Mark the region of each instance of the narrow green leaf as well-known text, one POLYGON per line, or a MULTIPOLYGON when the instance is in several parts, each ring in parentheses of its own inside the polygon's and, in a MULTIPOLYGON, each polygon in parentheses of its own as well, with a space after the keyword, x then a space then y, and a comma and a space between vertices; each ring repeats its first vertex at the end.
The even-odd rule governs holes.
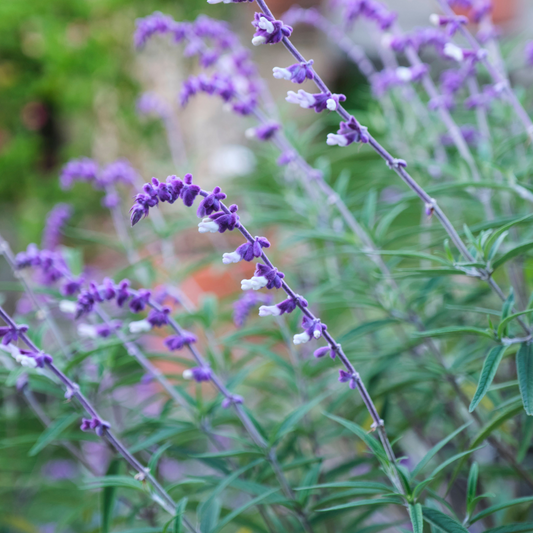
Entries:
POLYGON ((341 336, 338 342, 344 343, 352 340, 367 334, 369 334, 379 330, 389 325, 398 322, 394 319, 383 319, 365 323, 350 330, 341 336))
POLYGON ((477 446, 479 443, 484 441, 493 431, 504 423, 504 422, 513 417, 523 409, 522 403, 521 401, 511 405, 504 410, 487 423, 478 433, 474 438, 471 444, 471 448, 477 446))
POLYGON ((494 262, 492 266, 493 270, 495 270, 511 259, 526 252, 532 248, 533 248, 533 241, 528 242, 516 247, 512 249, 494 262))
POLYGON ((350 508, 363 506, 378 505, 386 505, 390 504, 397 505, 403 505, 401 498, 389 497, 384 498, 368 499, 355 501, 340 505, 328 508, 322 509, 317 509, 318 512, 323 512, 332 511, 350 508))
POLYGON ((299 487, 294 489, 295 491, 304 490, 322 489, 331 488, 350 488, 366 490, 380 490, 384 492, 392 492, 392 489, 386 485, 382 483, 376 482, 350 482, 348 481, 344 482, 336 482, 321 484, 306 486, 299 487))
POLYGON ((527 415, 532 416, 533 414, 533 358, 532 347, 530 343, 526 342, 522 343, 516 355, 516 363, 519 386, 523 404, 527 415))
MULTIPOLYGON (((102 492, 102 512, 101 529, 102 533, 109 533, 112 522, 114 508, 115 504, 117 488, 116 486, 105 486, 102 492)), ((117 475, 121 466, 121 461, 117 459, 111 461, 110 465, 105 476, 110 476, 117 475)))
POLYGON ((420 495, 427 485, 433 481, 433 478, 429 478, 425 480, 416 485, 412 493, 414 499, 417 499, 420 495))
POLYGON ((533 309, 529 309, 524 311, 519 312, 509 315, 504 319, 501 321, 498 327, 497 334, 498 338, 503 338, 501 337, 505 335, 505 329, 508 323, 520 316, 533 313, 533 309))
POLYGON ((532 214, 514 220, 497 229, 490 237, 487 241, 485 245, 485 252, 490 249, 492 245, 498 238, 502 234, 508 230, 512 227, 532 217, 532 214))
POLYGON ((467 507, 469 514, 474 510, 470 508, 476 497, 479 468, 477 463, 473 461, 469 474, 467 488, 467 507))
POLYGON ((427 522, 436 527, 439 528, 446 533, 468 533, 467 529, 454 519, 438 510, 423 506, 422 509, 424 518, 427 522))
POLYGON ((489 253, 487 257, 488 261, 492 260, 496 254, 499 248, 508 234, 508 233, 509 232, 505 231, 500 235, 498 237, 491 248, 489 253))
POLYGON ((415 478, 432 458, 449 442, 457 435, 470 425, 470 422, 465 424, 446 437, 440 441, 434 446, 429 450, 412 471, 412 477, 415 478))
POLYGON ((260 503, 260 502, 279 490, 280 489, 273 489, 249 501, 237 509, 233 511, 220 520, 217 526, 212 532, 215 533, 219 531, 228 524, 236 517, 247 509, 260 503))
POLYGON ((423 515, 422 508, 421 504, 418 503, 414 505, 410 503, 408 510, 409 510, 409 514, 413 528, 413 533, 423 533, 423 515))
POLYGON ((55 440, 57 440, 63 431, 67 429, 72 423, 80 418, 79 414, 75 413, 71 413, 70 415, 59 418, 50 424, 40 436, 35 444, 28 453, 29 456, 33 456, 37 454, 49 444, 55 440))
POLYGON ((183 497, 178 503, 176 507, 176 515, 175 517, 173 533, 183 533, 183 522, 182 517, 185 512, 188 501, 188 497, 183 497))
POLYGON ((450 266, 450 262, 440 256, 417 252, 398 250, 374 250, 370 253, 380 255, 411 258, 432 261, 439 263, 445 266, 450 266))
POLYGON ((470 413, 474 410, 483 398, 488 390, 493 380, 499 365, 508 346, 501 346, 501 345, 492 348, 489 353, 484 362, 477 388, 469 408, 470 413))
POLYGON ((529 522, 527 523, 522 523, 510 524, 489 529, 485 530, 485 533, 531 533, 533 530, 533 522, 529 522))
POLYGON ((90 479, 85 485, 81 485, 83 489, 90 490, 97 488, 111 487, 115 486, 117 487, 126 488, 144 491, 144 488, 142 482, 131 477, 127 476, 122 476, 114 475, 116 476, 97 477, 90 479))
POLYGON ((418 332, 413 332, 412 335, 416 337, 430 337, 452 335, 460 333, 472 334, 487 337, 494 341, 494 336, 491 332, 479 328, 464 326, 451 326, 438 329, 422 331, 418 332))
POLYGON ((432 478, 434 477, 452 463, 459 459, 468 455, 478 450, 482 449, 485 446, 483 445, 476 448, 467 450, 458 454, 456 454, 441 464, 433 471, 429 477, 432 478))
POLYGON ((506 501, 502 503, 494 505, 482 511, 473 517, 469 522, 472 523, 482 519, 487 516, 503 509, 524 503, 529 503, 533 502, 533 495, 528 497, 524 497, 512 500, 506 501))
POLYGON ((148 464, 148 469, 151 471, 155 471, 157 467, 158 462, 162 455, 171 445, 171 443, 166 443, 157 450, 151 457, 148 464))

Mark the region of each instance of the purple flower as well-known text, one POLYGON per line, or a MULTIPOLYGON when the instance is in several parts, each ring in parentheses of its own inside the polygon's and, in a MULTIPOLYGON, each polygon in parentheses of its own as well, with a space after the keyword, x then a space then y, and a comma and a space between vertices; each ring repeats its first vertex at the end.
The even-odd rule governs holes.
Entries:
POLYGON ((8 326, 0 327, 0 338, 2 338, 2 345, 7 346, 9 343, 18 341, 20 333, 25 333, 29 330, 27 325, 20 325, 15 327, 8 326))
POLYGON ((140 18, 136 20, 136 29, 134 37, 134 42, 136 47, 139 48, 145 45, 146 41, 153 35, 159 33, 161 34, 172 33, 179 35, 180 28, 180 24, 174 21, 171 17, 155 11, 153 14, 144 18, 140 18))
MULTIPOLYGON (((465 125, 460 127, 460 131, 466 143, 470 145, 477 145, 479 138, 478 130, 477 132, 476 128, 470 125, 465 125)), ((454 143, 452 138, 450 134, 445 134, 440 137, 441 144, 445 146, 452 146, 454 143)))
POLYGON ((525 49, 526 63, 533 66, 533 41, 530 41, 526 44, 525 49))
POLYGON ((110 322, 97 325, 95 329, 97 335, 103 338, 106 338, 116 331, 121 328, 123 322, 116 320, 110 322))
POLYGON ((42 238, 42 248, 54 251, 60 243, 61 239, 61 231, 71 217, 73 211, 70 205, 64 203, 60 203, 55 205, 51 211, 47 215, 45 227, 42 238))
POLYGON ((170 351, 181 350, 185 346, 197 342, 197 339, 195 335, 189 332, 184 331, 182 334, 170 336, 165 339, 164 343, 170 351))
POLYGON ((356 384, 359 377, 357 373, 353 374, 351 372, 345 371, 341 369, 340 371, 339 369, 339 382, 345 383, 348 382, 351 389, 355 389, 356 388, 356 384))
POLYGON ((297 157, 295 153, 291 150, 290 150, 283 152, 280 156, 277 161, 278 166, 283 166, 287 165, 293 161, 297 157))
POLYGON ((147 320, 153 327, 161 327, 165 325, 169 324, 169 320, 170 308, 165 307, 160 310, 152 309, 148 315, 147 320))
POLYGON ((154 93, 151 92, 147 92, 142 94, 140 98, 137 101, 136 108, 138 113, 142 115, 155 115, 165 120, 171 113, 170 107, 164 100, 154 93))
POLYGON ((290 26, 284 25, 282 21, 277 20, 270 16, 262 13, 255 13, 254 20, 251 24, 257 29, 252 40, 252 45, 257 46, 263 44, 275 44, 280 42, 284 37, 288 37, 292 34, 293 28, 290 26))
POLYGON ((195 368, 184 370, 183 375, 184 379, 193 379, 197 382, 209 381, 211 379, 212 373, 211 369, 208 367, 193 367, 195 368))
POLYGON ((130 285, 130 281, 126 279, 123 279, 116 288, 116 302, 119 307, 122 307, 125 302, 132 296, 129 290, 130 285))
POLYGON ((144 289, 140 289, 134 297, 129 301, 129 306, 130 310, 134 313, 138 313, 144 310, 149 300, 151 295, 151 291, 144 289))
POLYGON ((291 81, 291 82, 301 84, 307 79, 312 80, 314 79, 314 72, 312 66, 314 62, 312 59, 308 61, 294 64, 286 68, 274 67, 273 70, 273 76, 277 79, 283 79, 291 81))
POLYGON ((260 257, 262 253, 262 248, 266 248, 270 247, 269 241, 264 237, 255 236, 253 243, 247 242, 238 247, 235 252, 223 254, 223 258, 222 260, 224 264, 237 263, 242 259, 249 262, 256 258, 260 257))
POLYGON ((31 267, 40 266, 41 262, 41 258, 39 249, 34 243, 28 244, 27 251, 18 253, 15 258, 16 268, 19 269, 27 268, 31 267))
POLYGON ((199 193, 201 189, 198 185, 192 185, 192 179, 194 177, 190 174, 186 174, 184 177, 184 184, 180 192, 180 196, 185 206, 190 207, 192 206, 196 197, 199 193))
POLYGON ((249 280, 245 279, 241 281, 241 290, 258 290, 264 287, 271 289, 275 288, 278 289, 282 286, 282 280, 285 275, 276 268, 259 263, 258 263, 253 277, 249 280))
POLYGON ((338 145, 342 147, 348 146, 354 142, 368 143, 370 139, 367 128, 359 124, 355 118, 351 116, 348 122, 340 121, 340 128, 337 132, 337 134, 328 134, 327 139, 327 145, 338 145))
POLYGON ((429 100, 428 104, 428 108, 433 111, 434 111, 442 107, 443 108, 448 110, 452 110, 455 106, 455 102, 452 94, 446 94, 446 93, 438 96, 429 100))
POLYGON ((201 218, 211 215, 211 214, 220 210, 220 201, 226 199, 226 194, 221 191, 220 187, 216 186, 211 193, 202 199, 197 210, 197 216, 201 218))
POLYGON ((320 338, 327 328, 327 326, 322 324, 319 319, 311 319, 307 317, 303 317, 302 326, 304 328, 304 332, 299 334, 294 335, 293 340, 294 344, 300 344, 308 342, 312 339, 316 339, 320 338))
MULTIPOLYGON (((266 316, 279 316, 283 314, 292 312, 296 309, 297 305, 297 301, 293 298, 289 298, 277 304, 272 306, 264 305, 260 307, 259 312, 259 316, 263 317, 266 316)), ((307 307, 308 305, 307 301, 303 297, 298 297, 298 301, 303 307, 307 307)))
POLYGON ((280 128, 280 125, 274 122, 268 122, 270 123, 263 124, 255 128, 251 128, 246 131, 246 136, 249 138, 256 138, 262 141, 267 141, 271 139, 280 128))
POLYGON ((446 35, 449 37, 453 36, 459 29, 462 25, 466 25, 468 22, 468 18, 464 16, 443 16, 435 14, 430 15, 430 22, 434 25, 440 27, 446 27, 446 35))
POLYGON ((69 161, 62 169, 60 177, 60 184, 63 189, 69 189, 74 181, 84 181, 88 182, 92 181, 96 181, 98 172, 98 165, 94 160, 87 158, 82 158, 69 161))
POLYGON ((83 290, 79 295, 77 301, 77 305, 75 317, 77 319, 92 312, 94 305, 96 302, 93 292, 89 290, 83 290))
POLYGON ((352 23, 360 17, 364 17, 377 23, 381 30, 385 30, 389 29, 397 18, 397 14, 388 10, 388 8, 382 3, 375 0, 336 0, 332 3, 335 5, 340 5, 343 10, 343 16, 348 22, 352 23))
POLYGON ((107 422, 102 420, 94 416, 90 419, 82 418, 82 422, 80 428, 83 431, 95 430, 98 436, 102 436, 105 432, 105 430, 110 429, 111 425, 107 422))
MULTIPOLYGON (((43 368, 46 364, 50 364, 54 361, 53 360, 52 356, 43 352, 39 352, 37 353, 31 354, 35 360, 38 368, 43 368)), ((22 350, 20 352, 24 353, 22 350)))
POLYGON ((222 212, 222 211, 211 214, 208 218, 204 218, 198 225, 199 231, 201 233, 205 233, 209 232, 214 233, 218 232, 223 233, 226 231, 231 231, 239 226, 239 217, 237 214, 238 206, 234 204, 229 207, 229 213, 222 212))
POLYGON ((231 395, 230 396, 225 398, 222 402, 222 407, 225 409, 231 406, 232 405, 243 404, 244 401, 241 395, 231 395))
POLYGON ((300 107, 308 109, 314 109, 317 113, 327 109, 331 111, 336 111, 340 102, 345 101, 346 97, 341 94, 334 94, 327 92, 311 94, 299 89, 298 94, 293 91, 288 91, 286 99, 287 102, 300 105, 300 107))
POLYGON ((273 299, 271 294, 264 294, 253 291, 254 292, 246 292, 233 304, 234 312, 233 316, 235 325, 238 327, 242 327, 251 311, 256 305, 261 304, 270 305, 273 299))
POLYGON ((503 85, 502 84, 498 85, 488 85, 484 87, 482 92, 477 94, 472 95, 465 99, 464 104, 465 108, 468 109, 483 108, 488 109, 493 100, 499 97, 503 89, 503 85))
POLYGON ((138 176, 136 171, 126 159, 119 159, 104 167, 98 179, 98 182, 103 185, 122 183, 129 185, 133 184, 138 176))
POLYGON ((319 358, 323 357, 324 356, 329 353, 330 357, 333 359, 335 359, 337 351, 334 347, 330 346, 326 346, 324 347, 318 348, 318 349, 314 351, 314 357, 319 358))
POLYGON ((474 5, 469 15, 470 19, 475 23, 478 23, 491 12, 493 7, 492 4, 492 0, 478 0, 474 5))

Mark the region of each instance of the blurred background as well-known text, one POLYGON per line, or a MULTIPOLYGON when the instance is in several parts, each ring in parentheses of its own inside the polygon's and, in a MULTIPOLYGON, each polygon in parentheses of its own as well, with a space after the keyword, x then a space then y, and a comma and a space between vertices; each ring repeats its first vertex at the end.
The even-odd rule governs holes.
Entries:
MULTIPOLYGON (((70 158, 83 156, 94 157, 102 163, 121 157, 128 157, 145 178, 159 170, 166 175, 174 170, 162 143, 164 139, 161 126, 155 121, 141 120, 135 112, 135 101, 144 90, 155 90, 173 102, 180 83, 180 54, 168 48, 165 61, 151 62, 149 52, 138 53, 133 49, 132 38, 136 19, 157 10, 168 13, 178 20, 191 19, 203 12, 219 18, 238 17, 234 22, 245 42, 252 36, 249 20, 253 3, 240 10, 223 4, 211 6, 196 0, 171 1, 161 0, 50 0, 4 1, 0 2, 0 229, 17 250, 40 238, 44 217, 54 203, 65 200, 73 203, 78 217, 87 225, 96 224, 100 213, 98 194, 87 187, 84 194, 60 191, 57 179, 60 168, 70 158)), ((220 165, 215 152, 221 142, 213 123, 220 110, 220 103, 201 98, 184 111, 179 111, 179 121, 185 125, 187 153, 195 153, 196 143, 203 143, 203 157, 206 162, 214 154, 217 169, 220 165), (209 135, 210 143, 205 143, 205 135, 209 135)), ((318 62, 321 56, 336 54, 338 61, 320 65, 330 82, 340 84, 347 95, 362 82, 355 68, 348 65, 338 53, 324 48, 329 46, 322 38, 306 27, 299 27, 295 37, 318 62)), ((533 20, 533 2, 526 0, 502 0, 495 2, 494 18, 504 31, 520 41, 533 20)), ((400 13, 400 21, 406 29, 427 23, 428 15, 436 9, 432 0, 390 0, 389 5, 400 13)), ((271 80, 270 70, 274 64, 283 65, 287 59, 281 47, 260 48, 254 52, 266 79, 271 80)), ((294 3, 289 0, 271 1, 273 9, 280 14, 294 3)), ((371 52, 373 45, 364 32, 356 36, 371 52)), ((271 83, 276 97, 282 98, 285 85, 271 83)), ((316 5, 319 0, 305 0, 299 5, 316 5)), ((243 144, 242 134, 233 140, 243 144)))

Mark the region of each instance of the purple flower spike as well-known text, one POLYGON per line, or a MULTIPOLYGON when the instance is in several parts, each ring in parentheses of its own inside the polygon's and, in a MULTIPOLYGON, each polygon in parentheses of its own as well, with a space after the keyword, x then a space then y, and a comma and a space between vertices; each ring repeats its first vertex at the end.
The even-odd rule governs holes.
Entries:
POLYGON ((320 358, 324 356, 329 353, 330 357, 335 360, 336 354, 336 349, 330 346, 326 346, 324 347, 318 348, 314 353, 314 357, 319 358, 320 358))
POLYGON ((183 335, 175 335, 167 337, 164 341, 164 343, 170 351, 180 350, 185 346, 197 342, 197 339, 195 335, 189 332, 183 332, 183 335))
POLYGON ((349 122, 340 122, 340 128, 336 134, 328 134, 327 139, 327 144, 332 146, 337 145, 344 147, 349 145, 355 142, 368 143, 370 139, 366 126, 361 126, 353 116, 351 116, 349 122))
POLYGON ((15 258, 16 268, 19 269, 27 268, 36 266, 40 266, 41 262, 41 258, 39 249, 34 243, 28 244, 27 251, 18 253, 15 258))
POLYGON ((220 210, 220 201, 226 198, 226 193, 221 192, 221 188, 217 186, 213 190, 208 196, 202 199, 197 210, 197 217, 202 218, 211 215, 211 214, 220 210))
POLYGON ((63 167, 60 177, 60 184, 63 189, 69 189, 74 181, 84 181, 88 182, 92 181, 96 181, 98 172, 98 164, 94 161, 88 158, 73 159, 63 167))
POLYGON ((277 79, 283 79, 291 81, 291 82, 301 84, 307 79, 312 80, 314 79, 314 73, 312 66, 314 62, 312 59, 308 61, 294 64, 286 68, 274 67, 273 70, 273 76, 277 79))
POLYGON ((175 33, 179 32, 180 24, 174 21, 171 17, 155 11, 153 14, 144 18, 140 18, 136 20, 136 31, 134 37, 134 42, 136 47, 139 48, 145 45, 146 41, 153 35, 158 33, 162 34, 174 32, 175 33))
POLYGON ((0 338, 2 338, 2 345, 6 346, 7 345, 12 342, 16 342, 18 340, 20 333, 24 333, 28 331, 28 325, 20 325, 15 328, 9 327, 11 326, 0 327, 0 338))
POLYGON ((230 407, 232 405, 243 404, 244 401, 241 395, 231 395, 230 396, 224 399, 222 403, 222 407, 225 409, 230 407))
POLYGON ((270 242, 264 237, 258 237, 256 236, 253 243, 247 242, 238 247, 235 252, 223 254, 223 258, 222 260, 224 264, 236 263, 240 261, 241 259, 249 262, 256 258, 260 257, 262 253, 262 248, 266 248, 270 247, 270 242))
POLYGON ((111 425, 107 422, 102 420, 97 417, 90 418, 92 419, 87 419, 83 418, 80 428, 83 431, 95 430, 95 431, 98 436, 102 436, 106 429, 110 429, 111 425))
POLYGON ((185 206, 190 207, 192 206, 196 197, 199 193, 201 189, 198 185, 193 185, 192 180, 193 176, 190 174, 186 174, 184 177, 184 184, 182 190, 181 188, 180 196, 185 206))
POLYGON ((42 238, 42 248, 53 251, 57 248, 61 240, 61 233, 63 228, 71 217, 73 212, 72 208, 70 205, 63 203, 57 203, 54 207, 47 215, 45 227, 42 238))
POLYGON ((184 370, 183 375, 184 379, 193 379, 197 382, 202 382, 211 380, 212 372, 209 367, 193 367, 195 368, 184 370))
POLYGON ((126 159, 119 159, 109 164, 103 169, 99 178, 98 177, 98 182, 104 185, 123 183, 127 185, 132 185, 135 181, 138 175, 136 171, 126 159))
POLYGON ((254 291, 255 292, 247 292, 233 304, 234 312, 234 323, 239 328, 243 326, 251 311, 256 305, 263 304, 269 305, 272 303, 273 299, 272 295, 259 293, 254 291))
POLYGON ((147 318, 148 322, 154 327, 161 327, 165 325, 169 324, 169 320, 170 308, 164 307, 161 311, 154 309, 151 310, 147 318))
POLYGON ((288 91, 286 99, 287 102, 297 104, 306 109, 314 109, 317 113, 327 109, 331 111, 336 111, 340 102, 346 101, 345 95, 339 94, 334 94, 327 92, 312 94, 302 90, 299 90, 297 94, 293 91, 288 91))
POLYGON ((236 213, 238 209, 238 205, 234 204, 229 207, 229 213, 221 212, 212 213, 208 218, 204 218, 198 225, 199 231, 201 233, 205 233, 209 232, 214 233, 218 232, 221 233, 234 230, 239 224, 239 217, 236 213))
POLYGON ((292 34, 293 28, 290 26, 284 25, 282 21, 277 20, 270 16, 260 13, 255 13, 254 20, 251 24, 257 29, 252 40, 252 45, 257 46, 263 44, 275 44, 280 42, 284 37, 288 37, 292 34))
POLYGON ((359 379, 359 375, 356 373, 353 374, 347 371, 341 370, 339 370, 339 382, 345 383, 348 382, 351 389, 355 389, 357 384, 357 380, 359 379))
POLYGON ((130 310, 134 313, 138 313, 144 310, 149 300, 151 295, 151 291, 144 289, 140 289, 136 295, 132 299, 129 303, 130 310))
POLYGON ((130 281, 126 279, 123 279, 116 288, 116 302, 119 307, 122 307, 125 302, 132 296, 129 290, 130 281))

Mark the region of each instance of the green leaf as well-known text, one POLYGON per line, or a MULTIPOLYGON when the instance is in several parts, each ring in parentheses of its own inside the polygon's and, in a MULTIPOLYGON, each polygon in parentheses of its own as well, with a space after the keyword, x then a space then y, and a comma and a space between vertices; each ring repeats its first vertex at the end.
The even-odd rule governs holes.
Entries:
POLYGON ((414 505, 410 503, 408 510, 409 510, 409 514, 413 528, 413 533, 423 533, 423 515, 422 508, 421 504, 418 503, 414 505))
POLYGON ((173 533, 183 533, 183 522, 182 517, 185 512, 188 500, 188 498, 184 496, 178 503, 176 507, 176 513, 174 525, 173 533))
POLYGON ((368 499, 349 502, 349 503, 323 509, 317 509, 318 512, 332 511, 350 508, 363 506, 378 505, 386 505, 390 504, 397 505, 403 505, 402 499, 394 497, 385 497, 387 498, 368 499))
POLYGON ((467 488, 467 508, 469 513, 473 512, 472 504, 476 497, 479 468, 477 463, 473 461, 469 474, 467 488))
POLYGON ((459 333, 465 333, 477 335, 487 337, 494 341, 494 336, 492 332, 478 328, 465 326, 451 326, 438 329, 415 332, 411 333, 415 337, 430 337, 452 335, 459 333))
POLYGON ((533 414, 533 358, 532 347, 530 343, 526 342, 522 343, 516 355, 516 363, 519 386, 523 404, 527 415, 532 416, 533 414))
MULTIPOLYGON (((117 487, 115 486, 106 486, 102 492, 102 510, 101 529, 102 533, 109 533, 111 524, 112 524, 113 512, 115 504, 117 487)), ((117 459, 111 460, 111 462, 106 474, 106 476, 110 476, 117 475, 121 466, 121 461, 117 459)))
POLYGON ((415 478, 430 460, 449 442, 458 434, 471 424, 470 422, 465 424, 446 437, 440 441, 434 446, 429 450, 412 471, 412 477, 415 478))
POLYGON ((279 490, 280 489, 273 489, 249 501, 237 509, 236 509, 227 515, 221 520, 219 522, 217 526, 212 533, 215 533, 219 531, 228 524, 236 517, 243 512, 249 508, 256 505, 260 502, 279 490))
POLYGON ((157 450, 151 457, 148 464, 148 469, 152 472, 156 470, 157 466, 157 464, 162 455, 171 445, 171 443, 166 443, 157 450))
POLYGON ((344 419, 331 414, 325 413, 327 417, 341 424, 360 438, 365 443, 375 456, 383 462, 388 463, 387 457, 381 443, 372 437, 358 425, 353 422, 344 419))
POLYGON ((423 481, 416 485, 412 493, 413 498, 416 499, 418 498, 427 485, 433 481, 433 478, 427 478, 427 479, 423 481))
POLYGON ((504 410, 500 413, 493 419, 488 422, 478 433, 471 444, 471 448, 477 446, 479 443, 484 441, 493 431, 510 418, 514 417, 518 413, 522 411, 522 401, 511 405, 504 410))
POLYGON ((57 440, 61 433, 73 423, 80 418, 78 413, 72 413, 66 416, 59 418, 50 424, 40 436, 35 444, 28 453, 29 456, 33 456, 37 454, 49 444, 55 440, 57 440))
POLYGON ((491 248, 486 260, 490 261, 493 259, 497 252, 499 248, 508 234, 507 230, 498 237, 491 248))
POLYGON ((490 351, 484 362, 475 394, 469 407, 469 411, 472 412, 477 406, 483 398, 488 390, 493 380, 499 365, 508 346, 500 346, 493 347, 490 351))
POLYGON ((115 476, 96 477, 89 480, 81 487, 84 489, 91 489, 109 487, 118 487, 145 491, 142 482, 131 477, 114 475, 115 476))
POLYGON ((493 270, 495 270, 501 266, 508 261, 519 255, 520 255, 533 248, 533 241, 525 243, 514 248, 505 254, 500 258, 494 262, 492 266, 493 270))
POLYGON ((332 393, 329 391, 322 394, 305 404, 299 407, 289 414, 279 425, 272 438, 272 442, 275 443, 286 434, 293 430, 294 426, 311 410, 332 393))
POLYGON ((527 522, 529 523, 524 523, 510 524, 489 529, 485 530, 485 533, 531 533, 533 530, 533 522, 527 522))
POLYGON ((523 311, 512 314, 503 319, 498 326, 497 334, 498 338, 502 338, 505 334, 506 333, 505 331, 507 324, 516 318, 522 315, 529 314, 533 313, 533 309, 529 309, 524 311, 523 311))
POLYGON ((306 486, 299 487, 294 489, 295 491, 304 490, 320 489, 333 488, 351 488, 365 490, 369 490, 373 491, 380 490, 384 492, 392 492, 392 489, 386 485, 378 482, 352 482, 348 481, 344 482, 342 481, 340 482, 336 482, 321 484, 306 486))
POLYGON ((450 262, 441 257, 434 255, 417 252, 398 250, 378 250, 370 252, 373 254, 386 255, 419 259, 432 261, 437 262, 445 266, 450 266, 450 262))
POLYGON ((487 241, 485 245, 485 252, 490 249, 492 245, 499 237, 502 234, 508 230, 512 227, 532 217, 533 215, 528 215, 514 220, 496 230, 490 237, 487 241))
POLYGON ((343 334, 339 340, 339 342, 344 343, 352 340, 367 334, 372 333, 381 329, 389 325, 398 322, 394 319, 382 319, 379 320, 368 322, 354 328, 343 334))
POLYGON ((449 465, 457 460, 483 448, 484 445, 479 446, 479 447, 467 450, 463 452, 456 454, 441 464, 433 471, 429 477, 432 478, 434 477, 449 465))
POLYGON ((431 268, 427 269, 421 268, 413 268, 409 269, 405 268, 406 269, 395 269, 394 277, 404 278, 405 277, 437 277, 451 275, 465 275, 465 272, 461 270, 453 268, 431 268))
POLYGON ((436 527, 439 528, 446 533, 468 533, 467 529, 454 519, 438 510, 423 506, 422 509, 424 518, 427 522, 436 527))
POLYGON ((494 505, 482 511, 473 517, 470 521, 471 524, 489 515, 506 508, 524 503, 529 503, 533 502, 533 496, 529 496, 507 501, 499 504, 494 505))

